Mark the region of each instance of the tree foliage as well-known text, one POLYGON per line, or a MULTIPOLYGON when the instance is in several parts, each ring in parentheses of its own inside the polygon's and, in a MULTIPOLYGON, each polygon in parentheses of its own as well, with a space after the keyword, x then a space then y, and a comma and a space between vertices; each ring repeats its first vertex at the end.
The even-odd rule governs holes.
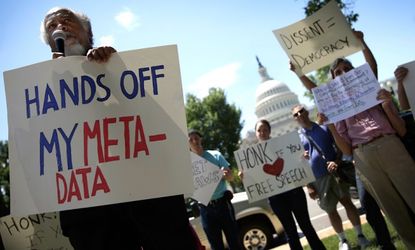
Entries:
MULTIPOLYGON (((350 25, 358 20, 358 14, 353 12, 352 8, 354 3, 354 1, 353 0, 349 1, 336 0, 340 9, 341 9, 345 16, 347 21, 350 25)), ((305 14, 307 17, 311 15, 316 12, 324 6, 329 2, 332 0, 308 0, 307 5, 304 9, 305 10, 305 14)))
POLYGON ((8 146, 8 142, 6 141, 0 141, 0 216, 3 216, 9 214, 10 194, 9 172, 9 161, 8 146))
MULTIPOLYGON (((359 14, 354 13, 352 9, 354 2, 353 0, 347 1, 348 0, 341 1, 343 0, 336 0, 340 8, 344 14, 348 23, 349 23, 351 27, 353 23, 357 22, 359 14)), ((319 85, 328 82, 330 78, 329 73, 329 66, 326 66, 319 69, 313 74, 309 76, 312 81, 319 85)), ((306 8, 304 7, 305 14, 307 17, 311 15, 316 12, 332 0, 308 0, 306 8)), ((311 93, 307 91, 304 95, 309 97, 310 99, 314 99, 311 93)))
MULTIPOLYGON (((186 115, 188 128, 196 129, 202 133, 203 137, 202 143, 205 149, 216 149, 220 151, 229 162, 230 162, 234 172, 236 172, 236 165, 233 152, 237 150, 240 139, 240 133, 244 123, 240 121, 241 117, 241 110, 233 104, 228 104, 224 90, 217 88, 211 88, 208 95, 201 100, 191 93, 186 96, 186 115)), ((234 187, 241 184, 237 181, 239 183, 233 183, 234 187)))

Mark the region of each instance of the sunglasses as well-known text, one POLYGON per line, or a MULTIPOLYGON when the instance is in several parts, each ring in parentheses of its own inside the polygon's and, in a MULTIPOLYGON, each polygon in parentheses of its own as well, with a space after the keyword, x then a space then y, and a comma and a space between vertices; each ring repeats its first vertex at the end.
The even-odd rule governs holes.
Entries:
POLYGON ((293 118, 294 116, 295 118, 299 116, 303 113, 304 113, 305 109, 303 108, 301 109, 297 112, 293 114, 293 118))

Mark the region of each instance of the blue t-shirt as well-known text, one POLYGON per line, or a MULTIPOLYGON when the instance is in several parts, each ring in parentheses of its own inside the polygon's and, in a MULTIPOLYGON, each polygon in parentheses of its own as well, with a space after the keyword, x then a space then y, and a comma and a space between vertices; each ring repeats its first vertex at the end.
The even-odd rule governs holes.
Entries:
MULTIPOLYGON (((205 150, 202 155, 202 157, 219 168, 224 167, 225 169, 229 169, 229 165, 230 165, 225 159, 219 151, 213 150, 205 150)), ((214 192, 212 197, 211 200, 215 200, 221 198, 227 189, 226 183, 224 179, 222 178, 214 192)))
POLYGON ((316 179, 317 179, 326 175, 329 174, 327 167, 327 161, 334 161, 336 158, 336 151, 334 145, 334 140, 330 132, 327 127, 323 125, 321 126, 315 123, 312 123, 312 128, 310 129, 300 128, 300 138, 305 150, 309 152, 310 157, 309 162, 316 179), (326 160, 321 156, 319 152, 312 143, 310 143, 308 139, 304 134, 313 139, 314 141, 320 148, 323 152, 326 160))

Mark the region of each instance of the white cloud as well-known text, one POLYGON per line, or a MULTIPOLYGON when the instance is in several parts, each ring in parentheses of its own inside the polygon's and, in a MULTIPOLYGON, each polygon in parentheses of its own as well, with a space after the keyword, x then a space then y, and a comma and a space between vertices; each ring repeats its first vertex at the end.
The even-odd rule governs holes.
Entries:
POLYGON ((214 69, 201 76, 193 83, 189 87, 189 92, 195 95, 200 98, 207 96, 209 89, 213 87, 217 88, 226 89, 233 85, 238 79, 238 71, 241 67, 241 63, 237 62, 235 63, 227 64, 222 67, 214 69))
POLYGON ((129 31, 131 31, 133 30, 140 25, 139 21, 135 14, 130 10, 129 9, 125 9, 125 10, 117 14, 115 17, 116 22, 129 31))
POLYGON ((107 35, 109 36, 103 36, 99 38, 99 46, 113 46, 114 44, 115 39, 114 38, 112 35, 107 35))

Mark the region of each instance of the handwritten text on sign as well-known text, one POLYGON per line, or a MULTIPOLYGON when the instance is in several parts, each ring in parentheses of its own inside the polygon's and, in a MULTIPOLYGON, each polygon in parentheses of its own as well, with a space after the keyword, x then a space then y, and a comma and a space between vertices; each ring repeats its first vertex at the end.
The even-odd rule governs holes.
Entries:
POLYGON ((55 249, 66 250, 73 249, 68 238, 62 235, 62 231, 59 222, 58 214, 56 213, 39 214, 22 217, 5 216, 0 218, 0 232, 5 249, 55 249))
POLYGON ((315 179, 311 169, 303 157, 304 151, 299 138, 298 133, 294 131, 288 134, 246 147, 234 152, 235 157, 239 170, 243 171, 244 176, 243 181, 250 203, 259 200, 308 184, 315 179))
POLYGON ((328 83, 312 89, 312 90, 316 104, 320 113, 324 113, 330 123, 332 123, 343 120, 378 104, 380 101, 376 100, 377 93, 380 89, 380 85, 368 64, 365 64, 336 78, 328 83))
POLYGON ((338 7, 336 1, 332 1, 311 16, 289 26, 273 31, 280 44, 291 60, 296 66, 296 73, 300 76, 320 68, 329 64, 337 58, 346 56, 361 50, 361 44, 355 37, 346 19, 338 7))
POLYGON ((188 169, 190 161, 185 133, 186 126, 176 45, 160 47, 113 54, 107 64, 98 64, 89 62, 83 57, 69 57, 37 64, 23 68, 5 72, 6 92, 8 106, 10 154, 12 167, 11 180, 13 201, 12 212, 18 215, 23 215, 100 205, 192 192, 191 173, 188 169), (172 147, 176 148, 175 152, 170 151, 172 147))
POLYGON ((215 165, 211 163, 207 160, 203 158, 192 152, 191 153, 192 164, 193 174, 193 178, 194 186, 195 190, 192 197, 193 198, 206 206, 208 204, 213 194, 219 183, 223 177, 223 172, 220 167, 215 165))

